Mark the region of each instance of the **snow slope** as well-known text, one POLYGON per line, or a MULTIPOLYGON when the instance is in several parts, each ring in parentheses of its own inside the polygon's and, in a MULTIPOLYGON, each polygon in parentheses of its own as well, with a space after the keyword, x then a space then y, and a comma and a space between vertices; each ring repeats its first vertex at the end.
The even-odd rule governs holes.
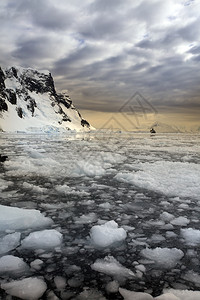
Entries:
POLYGON ((90 124, 82 118, 80 114, 73 105, 68 95, 64 94, 58 94, 55 89, 53 79, 51 75, 48 71, 44 71, 40 72, 36 70, 19 67, 12 67, 3 71, 0 67, 0 130, 12 132, 14 131, 43 132, 74 130, 79 131, 88 131, 90 128, 90 124))

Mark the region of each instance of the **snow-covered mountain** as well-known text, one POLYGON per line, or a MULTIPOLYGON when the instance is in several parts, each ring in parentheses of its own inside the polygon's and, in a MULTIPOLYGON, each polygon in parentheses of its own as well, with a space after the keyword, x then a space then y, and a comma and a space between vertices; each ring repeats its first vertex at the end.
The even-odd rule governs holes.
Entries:
POLYGON ((90 124, 82 118, 80 114, 73 105, 71 100, 67 94, 63 93, 57 93, 54 86, 54 82, 51 74, 47 71, 40 72, 29 68, 28 69, 20 67, 13 67, 3 70, 0 67, 0 131, 29 131, 34 132, 43 131, 47 132, 52 131, 63 131, 67 130, 86 131, 90 130, 90 124))

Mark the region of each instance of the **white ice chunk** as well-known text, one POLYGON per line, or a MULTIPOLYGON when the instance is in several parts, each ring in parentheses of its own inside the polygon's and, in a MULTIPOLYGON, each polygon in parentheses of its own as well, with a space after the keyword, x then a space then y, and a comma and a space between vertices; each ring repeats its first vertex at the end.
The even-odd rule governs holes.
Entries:
POLYGON ((0 238, 0 255, 7 253, 12 250, 16 248, 19 244, 20 243, 21 233, 17 232, 13 233, 7 235, 2 238, 0 238))
POLYGON ((151 249, 147 248, 142 250, 141 253, 145 258, 155 261, 155 263, 160 267, 169 269, 167 268, 170 268, 177 266, 176 265, 179 261, 184 255, 183 251, 179 250, 181 249, 173 248, 162 248, 158 247, 154 249, 151 249))
POLYGON ((43 295, 47 288, 46 284, 42 279, 34 277, 31 277, 16 281, 12 281, 8 283, 5 283, 1 284, 1 288, 6 291, 6 293, 13 296, 18 297, 21 299, 28 300, 36 300, 40 298, 43 295))
POLYGON ((44 263, 43 261, 39 259, 36 259, 30 263, 31 268, 32 268, 36 270, 40 270, 42 266, 44 263))
POLYGON ((95 213, 91 212, 93 213, 86 214, 88 215, 83 215, 78 218, 77 216, 75 219, 75 223, 78 224, 86 224, 93 223, 97 221, 97 217, 95 213))
POLYGON ((167 294, 163 294, 159 296, 154 298, 154 299, 159 300, 182 300, 178 297, 177 297, 171 293, 165 293, 167 294))
POLYGON ((123 277, 127 278, 131 278, 135 277, 135 274, 129 269, 123 266, 112 256, 107 256, 103 259, 97 259, 94 264, 91 265, 91 268, 96 271, 115 277, 119 278, 123 277))
POLYGON ((123 296, 124 300, 152 300, 153 298, 152 296, 146 293, 141 292, 137 292, 131 291, 121 288, 119 288, 119 291, 122 296, 123 296))
POLYGON ((181 217, 178 217, 170 221, 171 224, 174 225, 182 226, 186 226, 190 223, 190 219, 189 221, 186 217, 179 216, 181 217))
POLYGON ((98 161, 94 161, 93 164, 87 161, 79 161, 78 163, 77 161, 76 167, 73 172, 74 172, 74 175, 81 176, 86 176, 90 177, 101 176, 105 175, 106 171, 101 164, 102 163, 98 161))
POLYGON ((99 207, 106 209, 111 209, 112 207, 112 205, 108 202, 104 202, 106 203, 99 204, 99 207))
MULTIPOLYGON (((200 291, 196 291, 182 290, 168 289, 164 289, 164 295, 166 294, 170 295, 170 294, 177 297, 178 299, 179 300, 199 300, 200 298, 200 291)), ((167 298, 167 300, 172 300, 170 299, 172 298, 167 298)), ((172 297, 173 300, 177 300, 175 299, 173 299, 172 297)), ((165 300, 164 298, 163 300, 165 300)))
POLYGON ((191 270, 187 272, 183 275, 180 277, 187 281, 189 281, 193 283, 199 287, 200 287, 200 275, 198 273, 194 272, 191 270))
POLYGON ((7 255, 0 258, 0 275, 7 275, 13 277, 18 277, 24 275, 29 272, 30 268, 29 267, 23 260, 24 259, 11 255, 7 255))
POLYGON ((56 230, 52 229, 50 230, 45 230, 33 232, 28 235, 22 242, 21 244, 23 249, 33 249, 31 250, 38 249, 42 249, 46 250, 48 249, 52 249, 61 245, 62 241, 62 234, 56 230))
POLYGON ((59 290, 63 290, 65 288, 66 284, 66 278, 65 278, 61 276, 56 276, 55 278, 54 276, 54 281, 57 289, 59 290))
POLYGON ((175 218, 174 215, 167 212, 163 212, 160 216, 161 220, 165 221, 163 222, 168 222, 175 218))
POLYGON ((21 229, 36 228, 49 226, 49 225, 53 223, 53 221, 49 218, 43 216, 40 212, 40 211, 33 209, 25 209, 19 208, 0 205, 0 231, 4 231, 8 229, 16 229, 14 230, 21 229))
POLYGON ((119 289, 119 283, 118 282, 114 280, 114 281, 109 282, 106 286, 106 289, 107 293, 117 293, 119 289))
POLYGON ((118 224, 113 220, 110 221, 105 223, 106 224, 100 225, 96 225, 91 228, 90 233, 91 239, 93 243, 97 246, 102 247, 107 247, 113 244, 113 243, 122 241, 126 239, 127 235, 126 231, 122 228, 118 228, 118 224))
POLYGON ((75 298, 73 299, 78 300, 106 300, 106 299, 102 294, 101 292, 95 289, 87 289, 87 288, 82 292, 75 298))
POLYGON ((181 233, 183 237, 184 238, 186 243, 190 245, 199 245, 200 243, 200 230, 189 228, 185 229, 181 229, 181 233))

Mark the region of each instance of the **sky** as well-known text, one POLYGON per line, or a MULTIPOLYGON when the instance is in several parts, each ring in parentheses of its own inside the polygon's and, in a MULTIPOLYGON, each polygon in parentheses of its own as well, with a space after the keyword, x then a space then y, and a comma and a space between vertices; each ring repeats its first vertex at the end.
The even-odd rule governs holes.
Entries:
POLYGON ((49 70, 54 78, 56 90, 68 92, 74 104, 88 121, 96 127, 103 128, 107 126, 124 128, 130 130, 145 128, 156 122, 165 123, 183 128, 200 128, 200 0, 66 0, 1 0, 0 5, 0 66, 4 67, 13 66, 19 66, 35 68, 39 70, 49 70))

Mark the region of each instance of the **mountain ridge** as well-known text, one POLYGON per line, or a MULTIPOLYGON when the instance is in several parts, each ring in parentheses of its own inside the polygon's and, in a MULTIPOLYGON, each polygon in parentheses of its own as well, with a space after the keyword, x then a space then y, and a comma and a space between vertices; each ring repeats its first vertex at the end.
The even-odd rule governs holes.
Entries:
POLYGON ((0 131, 22 131, 35 132, 42 131, 46 132, 53 131, 64 132, 68 130, 84 131, 88 131, 93 128, 90 126, 89 122, 82 118, 81 114, 74 106, 69 96, 65 93, 57 93, 52 75, 49 71, 40 71, 29 68, 17 67, 16 66, 3 69, 0 66, 0 131))

